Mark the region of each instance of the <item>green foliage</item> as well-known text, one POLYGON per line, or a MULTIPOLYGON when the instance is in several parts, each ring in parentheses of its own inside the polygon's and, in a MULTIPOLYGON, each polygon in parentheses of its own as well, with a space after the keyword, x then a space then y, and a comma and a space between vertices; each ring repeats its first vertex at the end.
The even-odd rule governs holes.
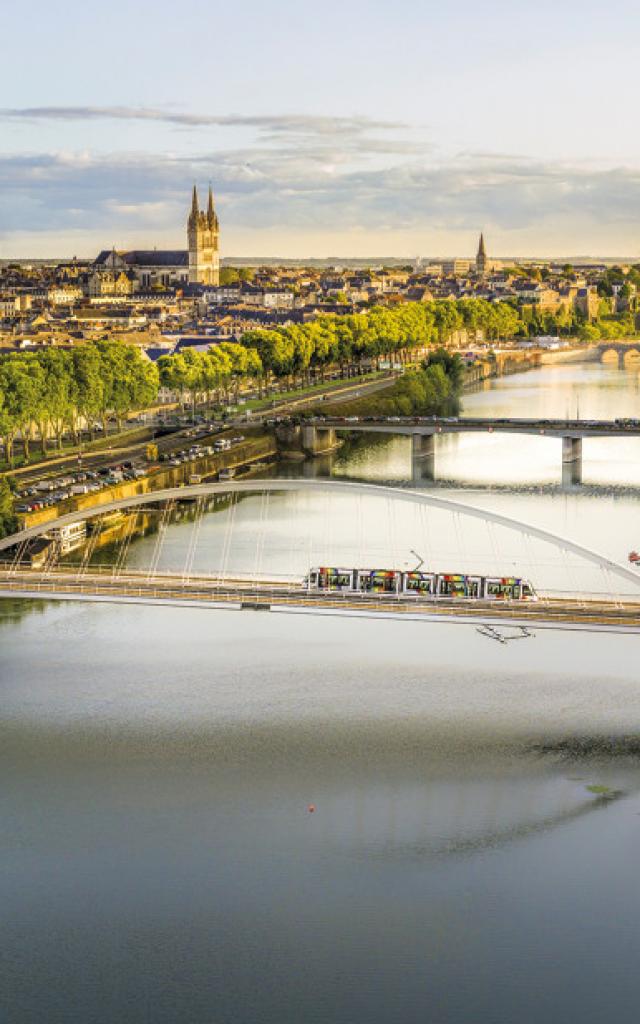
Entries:
POLYGON ((90 428, 96 419, 100 419, 105 427, 109 418, 115 418, 120 425, 126 415, 137 408, 144 408, 156 399, 159 381, 156 367, 143 357, 139 349, 119 341, 107 340, 88 344, 73 350, 53 348, 17 355, 10 354, 0 359, 0 435, 4 437, 9 461, 13 462, 13 452, 16 439, 20 438, 25 457, 28 458, 31 440, 36 436, 44 453, 51 436, 61 445, 63 433, 68 430, 77 435, 81 418, 90 428))
POLYGON ((219 398, 222 392, 227 393, 231 384, 238 384, 241 379, 247 380, 251 379, 258 380, 262 377, 263 367, 259 354, 254 348, 247 348, 237 343, 226 342, 210 348, 206 353, 189 348, 178 353, 161 357, 158 361, 158 369, 162 385, 180 394, 183 399, 187 399, 195 406, 199 397, 209 402, 214 394, 219 398))
POLYGON ((461 379, 457 381, 447 372, 442 361, 430 364, 423 364, 422 369, 407 371, 390 387, 381 392, 352 401, 337 403, 317 409, 316 413, 346 416, 381 416, 448 415, 457 414, 459 407, 459 396, 462 384, 461 379))
POLYGON ((255 272, 249 268, 222 267, 220 271, 220 285, 224 286, 242 282, 252 282, 255 272))
POLYGON ((0 478, 0 538, 12 534, 17 529, 17 521, 13 511, 13 498, 9 482, 6 478, 0 478))

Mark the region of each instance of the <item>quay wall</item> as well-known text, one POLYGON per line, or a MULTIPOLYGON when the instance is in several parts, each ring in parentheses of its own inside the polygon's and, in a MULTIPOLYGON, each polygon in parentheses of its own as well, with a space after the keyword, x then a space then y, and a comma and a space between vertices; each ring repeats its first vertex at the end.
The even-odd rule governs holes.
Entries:
POLYGON ((139 479, 119 483, 92 494, 74 496, 56 505, 31 513, 19 516, 20 530, 52 521, 66 513, 99 506, 108 502, 158 490, 186 485, 192 473, 207 477, 214 476, 222 469, 239 467, 255 462, 277 457, 278 449, 275 438, 269 434, 249 438, 229 451, 206 455, 176 467, 166 466, 162 463, 149 465, 149 475, 139 479))

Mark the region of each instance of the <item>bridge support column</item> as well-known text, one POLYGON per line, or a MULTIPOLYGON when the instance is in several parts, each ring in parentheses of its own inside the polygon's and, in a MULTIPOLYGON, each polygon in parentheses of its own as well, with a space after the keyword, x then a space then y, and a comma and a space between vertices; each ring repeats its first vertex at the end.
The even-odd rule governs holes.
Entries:
POLYGON ((581 484, 582 480, 582 437, 562 436, 562 480, 563 486, 575 486, 581 484))
POLYGON ((435 478, 435 434, 412 434, 412 482, 417 483, 424 481, 433 482, 435 478))
POLYGON ((322 428, 314 426, 302 426, 302 446, 304 450, 313 455, 331 451, 338 447, 337 439, 335 430, 331 428, 322 428))

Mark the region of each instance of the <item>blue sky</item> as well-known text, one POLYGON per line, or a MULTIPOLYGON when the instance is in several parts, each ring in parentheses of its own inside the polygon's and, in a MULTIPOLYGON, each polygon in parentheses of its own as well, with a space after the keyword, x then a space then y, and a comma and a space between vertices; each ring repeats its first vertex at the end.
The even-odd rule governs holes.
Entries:
POLYGON ((326 0, 317 6, 275 0, 269 5, 246 0, 241 5, 195 0, 131 3, 119 0, 100 6, 68 0, 58 5, 33 0, 27 9, 14 5, 3 13, 3 57, 0 66, 0 256, 90 254, 102 246, 182 246, 191 184, 214 182, 222 228, 223 254, 303 256, 452 254, 471 252, 482 228, 493 254, 566 254, 640 255, 640 133, 637 128, 637 57, 640 41, 640 12, 631 0, 536 0, 468 2, 326 0))

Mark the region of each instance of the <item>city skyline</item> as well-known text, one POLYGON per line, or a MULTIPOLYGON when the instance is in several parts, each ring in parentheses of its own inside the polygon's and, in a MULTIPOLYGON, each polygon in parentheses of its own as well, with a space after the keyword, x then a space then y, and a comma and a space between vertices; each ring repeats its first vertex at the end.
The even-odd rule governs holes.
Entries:
POLYGON ((322 23, 311 28, 288 1, 268 11, 249 1, 241 26, 225 6, 187 3, 177 25, 162 1, 151 19, 116 2, 108 11, 87 13, 76 1, 67 6, 64 19, 40 2, 28 38, 21 32, 19 11, 6 12, 7 37, 15 40, 1 67, 0 257, 91 256, 106 246, 172 248, 182 244, 185 188, 212 180, 223 228, 222 257, 408 257, 472 253, 479 232, 484 231, 493 256, 637 256, 640 251, 640 145, 633 131, 636 13, 628 0, 615 0, 608 10, 609 23, 626 30, 603 33, 594 2, 537 3, 534 19, 523 8, 493 0, 480 10, 465 0, 451 14, 432 3, 401 2, 391 15, 381 4, 328 5, 322 23))

